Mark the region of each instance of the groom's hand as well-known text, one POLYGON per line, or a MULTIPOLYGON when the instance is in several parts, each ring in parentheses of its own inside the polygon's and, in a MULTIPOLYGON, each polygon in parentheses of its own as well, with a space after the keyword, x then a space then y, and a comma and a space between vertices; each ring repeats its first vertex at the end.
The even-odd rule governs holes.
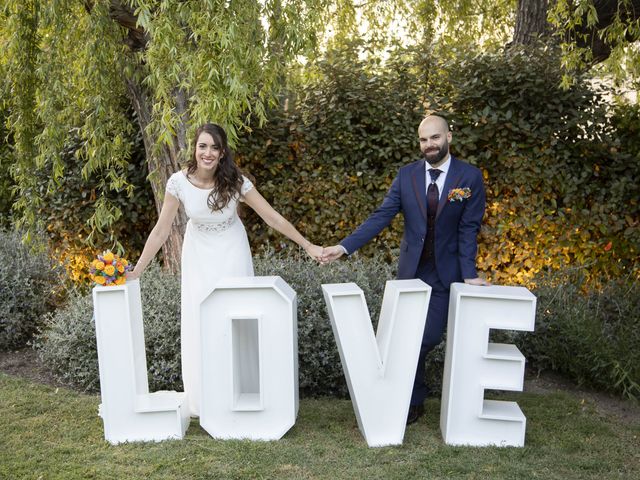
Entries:
POLYGON ((326 264, 334 261, 341 257, 344 253, 343 248, 339 245, 333 245, 335 246, 325 247, 323 251, 321 263, 326 264))

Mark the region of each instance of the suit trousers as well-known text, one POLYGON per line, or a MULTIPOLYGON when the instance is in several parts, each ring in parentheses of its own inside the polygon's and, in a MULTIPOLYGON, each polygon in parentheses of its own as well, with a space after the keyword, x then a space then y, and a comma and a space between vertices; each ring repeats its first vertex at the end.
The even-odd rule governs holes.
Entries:
POLYGON ((450 290, 449 285, 445 286, 441 281, 436 270, 434 260, 421 262, 415 276, 430 285, 432 289, 426 321, 414 382, 411 401, 411 405, 419 405, 423 403, 428 395, 428 388, 425 382, 425 362, 427 354, 440 344, 447 325, 450 290))

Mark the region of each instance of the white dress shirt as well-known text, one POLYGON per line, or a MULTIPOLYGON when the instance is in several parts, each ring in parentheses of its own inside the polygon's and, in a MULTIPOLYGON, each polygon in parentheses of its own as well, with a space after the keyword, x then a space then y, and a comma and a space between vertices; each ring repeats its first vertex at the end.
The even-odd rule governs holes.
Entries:
MULTIPOLYGON (((438 188, 439 196, 439 200, 442 199, 442 195, 448 170, 450 166, 451 162, 451 155, 449 154, 445 162, 440 166, 436 168, 441 171, 441 172, 437 179, 436 184, 438 188)), ((429 184, 432 183, 431 178, 429 171, 432 167, 429 163, 425 161, 426 188, 428 189, 429 184)))

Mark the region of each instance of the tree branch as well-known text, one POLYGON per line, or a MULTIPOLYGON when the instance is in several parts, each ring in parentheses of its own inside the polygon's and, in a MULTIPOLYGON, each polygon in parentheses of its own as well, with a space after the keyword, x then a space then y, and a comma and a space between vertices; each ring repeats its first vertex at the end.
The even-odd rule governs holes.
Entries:
MULTIPOLYGON (((616 44, 610 44, 601 39, 599 33, 600 30, 612 24, 618 12, 620 0, 594 0, 594 6, 596 10, 598 18, 598 22, 593 26, 588 26, 586 16, 583 18, 582 27, 576 31, 579 35, 576 41, 577 46, 585 48, 589 48, 592 52, 594 65, 607 59, 611 53, 612 49, 616 44)), ((640 18, 640 0, 632 0, 630 6, 630 10, 623 12, 621 19, 623 23, 629 23, 640 18)), ((625 40, 631 42, 639 40, 628 32, 626 33, 625 40)))
MULTIPOLYGON (((591 50, 594 64, 604 61, 609 57, 616 43, 607 43, 600 36, 601 31, 613 23, 620 8, 620 0, 593 0, 598 20, 595 25, 588 25, 586 13, 582 19, 581 25, 570 31, 564 32, 564 42, 575 42, 576 46, 591 50)), ((517 13, 513 44, 527 45, 536 41, 539 37, 550 38, 554 28, 547 22, 547 13, 549 6, 549 0, 518 0, 517 13)), ((631 0, 628 10, 622 12, 621 19, 623 23, 628 24, 640 18, 640 0, 631 0)), ((627 31, 624 41, 632 42, 640 40, 627 31)))
MULTIPOLYGON (((127 30, 127 38, 125 42, 133 51, 142 50, 146 47, 148 39, 145 31, 137 25, 137 19, 133 9, 125 5, 120 0, 111 0, 109 10, 109 15, 111 19, 127 30)), ((91 0, 84 0, 84 6, 89 14, 93 9, 95 3, 91 0)))

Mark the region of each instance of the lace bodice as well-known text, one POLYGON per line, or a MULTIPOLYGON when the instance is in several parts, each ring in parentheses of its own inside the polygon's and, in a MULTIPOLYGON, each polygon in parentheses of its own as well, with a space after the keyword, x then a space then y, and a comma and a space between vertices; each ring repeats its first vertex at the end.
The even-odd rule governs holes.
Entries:
POLYGON ((207 204, 207 199, 211 191, 210 189, 204 189, 197 187, 190 182, 183 171, 179 171, 172 175, 167 182, 166 192, 174 196, 184 205, 186 213, 190 220, 194 228, 200 232, 213 233, 219 233, 227 230, 238 220, 237 213, 237 202, 242 201, 242 197, 254 187, 250 180, 243 176, 243 183, 241 189, 241 195, 234 198, 221 210, 212 211, 207 204))

